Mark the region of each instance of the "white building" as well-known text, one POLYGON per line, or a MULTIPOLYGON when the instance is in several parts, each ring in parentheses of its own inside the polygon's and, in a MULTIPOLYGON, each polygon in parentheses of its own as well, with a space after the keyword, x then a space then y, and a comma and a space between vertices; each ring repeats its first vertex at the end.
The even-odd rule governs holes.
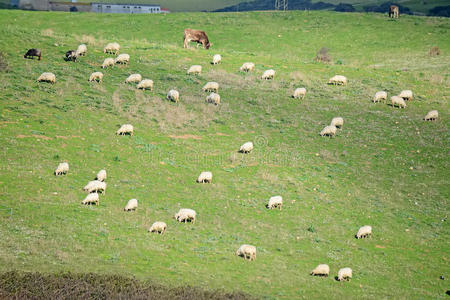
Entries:
POLYGON ((131 14, 140 13, 159 13, 163 12, 159 5, 139 4, 128 4, 106 3, 91 3, 91 11, 98 13, 127 13, 131 14))

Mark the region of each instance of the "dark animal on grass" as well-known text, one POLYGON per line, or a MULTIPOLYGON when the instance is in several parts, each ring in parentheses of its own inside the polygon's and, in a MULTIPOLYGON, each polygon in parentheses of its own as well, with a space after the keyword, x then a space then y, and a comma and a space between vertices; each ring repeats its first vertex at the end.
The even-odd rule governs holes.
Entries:
POLYGON ((31 48, 33 49, 29 49, 24 56, 24 58, 29 58, 33 59, 34 57, 38 57, 38 60, 41 60, 41 51, 39 49, 31 48))
POLYGON ((76 51, 74 50, 70 50, 65 53, 65 60, 68 61, 72 61, 76 62, 77 56, 76 51))
POLYGON ((189 29, 185 29, 184 32, 184 48, 188 48, 188 45, 190 41, 195 42, 198 44, 202 44, 205 49, 209 49, 211 45, 209 41, 208 37, 204 31, 189 29))
POLYGON ((395 5, 391 5, 389 9, 389 17, 392 18, 398 18, 399 16, 399 7, 395 5))

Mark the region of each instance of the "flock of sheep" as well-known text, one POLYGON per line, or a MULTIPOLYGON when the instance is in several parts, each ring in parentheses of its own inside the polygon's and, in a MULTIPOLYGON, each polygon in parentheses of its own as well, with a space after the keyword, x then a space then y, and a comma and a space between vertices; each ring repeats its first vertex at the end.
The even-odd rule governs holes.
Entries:
MULTIPOLYGON (((101 170, 93 181, 89 182, 83 189, 88 195, 81 203, 85 205, 99 205, 99 193, 105 194, 106 188, 106 170, 101 170)), ((219 84, 216 82, 208 82, 201 90, 212 93, 206 98, 206 102, 220 105, 219 84)), ((336 117, 320 132, 320 136, 335 136, 338 128, 342 128, 345 120, 341 117, 336 117)), ((391 96, 392 107, 406 108, 406 101, 412 100, 414 94, 409 90, 404 90, 397 96, 391 96)), ((177 222, 195 222, 197 214, 194 209, 182 208, 173 216, 177 222)), ((137 83, 137 88, 153 90, 153 81, 149 79, 143 79, 140 74, 132 74, 124 82, 129 83, 137 83)), ((256 259, 256 246, 244 244, 237 249, 236 255, 251 261, 256 259)), ((101 66, 103 69, 118 64, 128 64, 130 60, 129 54, 120 54, 115 58, 106 58, 101 66)), ((75 61, 77 57, 86 55, 87 51, 86 45, 82 44, 75 50, 71 50, 66 53, 66 59, 75 61)), ((282 197, 278 195, 270 198, 266 206, 269 209, 282 209, 283 201, 282 197)), ((328 276, 331 268, 326 264, 319 264, 310 274, 316 276, 328 276)), ((158 221, 152 224, 148 231, 153 233, 164 234, 167 228, 167 223, 158 221)), ((367 225, 360 228, 354 237, 358 239, 372 236, 372 227, 367 225)), ((338 271, 337 280, 341 281, 352 279, 352 269, 347 267, 338 271)), ((213 173, 205 170, 197 178, 197 183, 212 183, 213 173)), ((329 79, 328 84, 337 85, 347 85, 347 77, 340 75, 336 75, 329 79)), ((124 124, 117 130, 116 135, 133 135, 134 129, 131 124, 124 124)), ((104 49, 104 53, 118 55, 121 46, 117 43, 109 43, 104 49)), ((54 173, 56 175, 65 175, 70 170, 67 161, 59 164, 54 173)), ((37 81, 56 83, 56 76, 52 73, 44 72, 37 81)), ((239 152, 247 154, 251 153, 254 147, 253 142, 246 142, 240 147, 239 152)), ((133 211, 138 208, 138 199, 130 199, 126 205, 124 211, 133 211)), ((379 90, 371 100, 376 103, 387 99, 387 93, 379 90)), ((306 89, 302 87, 295 89, 292 98, 303 99, 306 95, 306 89)), ((175 90, 170 90, 166 98, 177 103, 180 98, 179 92, 175 90)), ((202 65, 193 65, 188 69, 187 74, 202 74, 202 65)), ((94 72, 89 76, 89 81, 102 82, 103 72, 94 72)), ((244 72, 254 71, 256 65, 251 62, 246 62, 239 69, 244 72)), ((262 74, 261 79, 266 80, 274 79, 275 71, 271 69, 262 74)), ((425 116, 424 120, 437 120, 438 112, 434 109, 425 116)), ((211 63, 215 65, 220 63, 222 58, 219 54, 215 54, 211 63)), ((30 49, 25 56, 38 53, 39 60, 42 52, 36 49, 30 49)))

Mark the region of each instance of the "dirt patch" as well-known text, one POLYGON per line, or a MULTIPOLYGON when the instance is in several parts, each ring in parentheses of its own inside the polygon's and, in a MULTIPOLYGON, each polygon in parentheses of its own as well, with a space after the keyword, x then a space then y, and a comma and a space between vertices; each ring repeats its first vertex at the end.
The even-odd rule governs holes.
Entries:
POLYGON ((180 136, 173 135, 169 135, 170 138, 183 139, 190 139, 201 140, 202 138, 198 136, 189 134, 186 134, 182 135, 178 135, 180 136))
POLYGON ((227 293, 220 291, 211 291, 189 286, 175 287, 170 287, 164 286, 147 281, 140 281, 133 277, 127 277, 119 275, 110 275, 87 273, 89 274, 77 274, 67 273, 53 274, 31 273, 7 272, 0 275, 0 299, 110 299, 210 299, 253 299, 253 297, 239 292, 227 293))
POLYGON ((52 140, 52 138, 42 135, 38 135, 34 134, 32 135, 28 135, 30 136, 24 135, 18 135, 15 137, 20 139, 32 137, 45 140, 52 140))
POLYGON ((221 136, 231 136, 231 135, 219 132, 217 132, 216 135, 221 136))

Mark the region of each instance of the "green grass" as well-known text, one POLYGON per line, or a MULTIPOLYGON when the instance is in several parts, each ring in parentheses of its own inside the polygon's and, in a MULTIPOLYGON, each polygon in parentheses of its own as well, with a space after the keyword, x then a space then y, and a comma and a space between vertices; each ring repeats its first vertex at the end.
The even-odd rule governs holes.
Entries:
POLYGON ((15 11, 0 11, 0 49, 8 65, 0 74, 0 146, 0 271, 87 272, 130 274, 171 286, 191 285, 229 291, 240 290, 262 298, 371 298, 444 299, 448 283, 448 263, 450 250, 448 221, 449 209, 449 124, 450 48, 448 19, 406 16, 394 21, 380 14, 348 14, 325 12, 254 13, 141 15, 105 15, 15 11), (131 57, 130 65, 106 69, 102 85, 86 82, 91 72, 98 71, 104 58, 103 45, 116 40, 131 57), (108 171, 108 188, 98 207, 82 207, 83 187, 102 167, 108 171), (387 90, 390 97, 404 89, 413 89, 416 98, 403 110, 369 102, 376 90, 387 90), (214 44, 210 50, 182 48, 183 28, 203 28, 214 44), (133 72, 155 81, 155 91, 142 92, 122 82, 133 72), (206 81, 220 82, 221 106, 207 105, 201 88, 206 81), (319 137, 320 130, 338 115, 345 119, 344 128, 332 139, 319 137), (194 208, 199 215, 196 224, 177 224, 172 217, 180 207, 194 208), (63 61, 63 54, 83 42, 88 43, 88 55, 75 63, 63 61), (246 262, 233 254, 244 243, 256 245, 258 253, 255 262, 246 262), (318 263, 329 263, 333 277, 315 279, 308 274, 318 263), (318 48, 329 47, 333 63, 328 65, 312 62, 318 48), (352 267, 355 278, 346 284, 333 279, 340 267, 352 267), (165 221, 169 228, 164 236, 151 235, 146 230, 155 221, 165 221), (284 197, 283 211, 265 209, 269 197, 279 194, 284 197), (356 240, 354 236, 360 225, 373 226, 373 239, 356 240), (348 76, 348 87, 326 86, 327 79, 337 74, 348 76), (42 61, 22 59, 27 48, 40 47, 44 56, 42 61), (113 133, 124 123, 134 124, 135 136, 118 137, 113 133), (35 82, 43 71, 55 72, 58 81, 53 85, 35 82), (205 169, 214 172, 213 184, 195 184, 196 177, 205 169), (55 178, 52 173, 60 161, 70 162, 69 175, 55 178), (295 87, 304 86, 309 90, 304 101, 289 98, 295 87), (241 143, 253 140, 256 149, 249 155, 236 153, 241 143), (263 82, 257 78, 269 67, 278 71, 274 81, 263 82), (122 209, 130 198, 139 199, 139 210, 126 214, 122 209), (257 66, 253 74, 238 73, 240 64, 252 60, 257 66), (168 89, 180 90, 179 105, 164 100, 168 89), (423 122, 422 117, 431 109, 439 109, 440 119, 435 122, 423 122), (186 69, 193 64, 203 64, 202 76, 186 76, 186 69), (223 63, 215 67, 209 64, 213 54, 221 53, 223 63), (437 44, 443 53, 437 57, 428 57, 428 50, 437 44))

